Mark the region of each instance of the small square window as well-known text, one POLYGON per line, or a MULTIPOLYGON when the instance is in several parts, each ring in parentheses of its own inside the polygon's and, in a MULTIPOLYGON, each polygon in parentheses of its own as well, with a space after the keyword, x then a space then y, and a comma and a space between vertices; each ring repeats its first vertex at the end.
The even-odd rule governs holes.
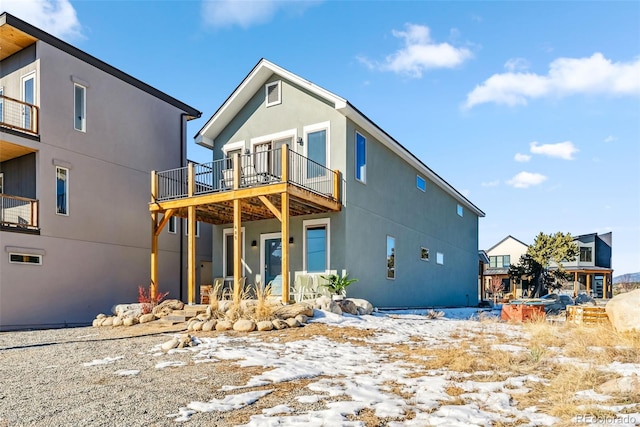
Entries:
POLYGON ((281 99, 281 83, 282 82, 278 81, 265 85, 266 95, 266 105, 267 107, 275 105, 281 104, 282 100, 281 99))
POLYGON ((420 250, 420 259, 424 261, 429 261, 429 249, 424 247, 421 247, 420 250))
POLYGON ((426 191, 426 180, 422 177, 418 175, 417 174, 416 181, 416 185, 418 189, 424 192, 426 191))
POLYGON ((462 205, 458 204, 457 207, 457 214, 461 217, 463 217, 463 213, 464 213, 462 205))
POLYGON ((444 257, 443 253, 437 252, 436 261, 436 263, 440 265, 444 264, 444 257))
POLYGON ((176 218, 175 216, 171 216, 168 222, 167 228, 168 226, 168 233, 175 234, 176 234, 176 218))

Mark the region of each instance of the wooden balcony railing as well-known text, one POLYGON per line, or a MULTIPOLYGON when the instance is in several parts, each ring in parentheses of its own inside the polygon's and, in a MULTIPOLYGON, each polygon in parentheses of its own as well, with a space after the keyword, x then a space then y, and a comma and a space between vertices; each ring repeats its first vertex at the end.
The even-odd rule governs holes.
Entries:
POLYGON ((37 135, 39 132, 39 109, 37 106, 15 99, 6 96, 0 95, 0 126, 9 128, 37 135))
POLYGON ((38 200, 3 194, 0 194, 0 224, 4 227, 12 227, 28 229, 38 229, 39 225, 38 216, 38 210, 39 204, 38 200))
MULTIPOLYGON (((240 180, 237 186, 239 189, 286 182, 336 201, 340 201, 339 189, 340 185, 340 174, 283 146, 282 148, 257 152, 250 154, 236 154, 237 158, 221 159, 208 163, 192 165, 194 180, 193 196, 219 192, 230 191, 235 188, 235 177, 239 176, 240 180), (234 165, 240 165, 240 174, 235 174, 234 165), (286 150, 284 157, 282 150, 286 150)), ((156 173, 157 185, 156 201, 163 201, 180 199, 188 197, 189 191, 189 166, 156 173)))

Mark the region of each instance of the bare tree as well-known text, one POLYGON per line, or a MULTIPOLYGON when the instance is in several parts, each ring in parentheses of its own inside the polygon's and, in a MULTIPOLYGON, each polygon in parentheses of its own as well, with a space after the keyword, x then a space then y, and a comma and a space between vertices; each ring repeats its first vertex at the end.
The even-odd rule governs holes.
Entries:
POLYGON ((494 275, 495 276, 491 276, 490 286, 490 290, 492 293, 493 298, 494 302, 494 305, 497 304, 497 294, 503 290, 503 284, 502 279, 500 276, 494 275))
POLYGON ((618 288, 620 292, 629 292, 637 288, 638 287, 638 283, 633 281, 633 276, 630 274, 625 274, 620 277, 618 284, 618 288))

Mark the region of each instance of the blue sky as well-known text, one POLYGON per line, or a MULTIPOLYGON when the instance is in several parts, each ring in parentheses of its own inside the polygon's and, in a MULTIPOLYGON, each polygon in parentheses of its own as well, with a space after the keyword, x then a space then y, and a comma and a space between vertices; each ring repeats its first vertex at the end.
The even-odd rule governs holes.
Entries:
MULTIPOLYGON (((346 99, 425 162, 487 214, 480 221, 480 248, 487 249, 509 234, 529 244, 539 232, 579 234, 613 232, 615 275, 640 271, 640 2, 544 2, 294 1, 134 1, 0 0, 1 7, 204 112, 202 118, 189 123, 189 137, 193 136, 262 57, 346 99)), ((188 156, 195 161, 210 161, 210 152, 189 140, 188 156)))

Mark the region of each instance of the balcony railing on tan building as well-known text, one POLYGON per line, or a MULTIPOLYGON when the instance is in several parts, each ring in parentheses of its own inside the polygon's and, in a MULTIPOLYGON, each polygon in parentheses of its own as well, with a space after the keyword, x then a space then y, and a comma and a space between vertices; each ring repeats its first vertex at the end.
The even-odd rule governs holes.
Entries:
MULTIPOLYGON (((160 232, 172 216, 188 218, 188 302, 195 303, 195 238, 196 220, 213 224, 233 224, 234 234, 234 292, 238 292, 241 278, 241 225, 243 221, 254 221, 276 217, 281 223, 281 237, 284 242, 289 241, 289 216, 341 211, 342 173, 330 169, 293 151, 286 144, 279 148, 240 155, 236 154, 231 159, 223 159, 204 164, 190 164, 186 167, 152 173, 150 210, 152 218, 151 293, 156 294, 158 281, 157 271, 158 237, 160 232)), ((283 245, 282 260, 282 284, 289 284, 289 245, 283 245)), ((282 298, 285 303, 289 301, 288 286, 283 286, 282 298)))
POLYGON ((2 95, 0 95, 0 126, 1 126, 36 135, 39 133, 39 109, 36 105, 29 104, 19 100, 2 95))
POLYGON ((10 196, 5 194, 0 194, 0 223, 3 228, 9 228, 35 230, 39 229, 38 220, 38 208, 39 204, 38 200, 14 196, 10 196))

